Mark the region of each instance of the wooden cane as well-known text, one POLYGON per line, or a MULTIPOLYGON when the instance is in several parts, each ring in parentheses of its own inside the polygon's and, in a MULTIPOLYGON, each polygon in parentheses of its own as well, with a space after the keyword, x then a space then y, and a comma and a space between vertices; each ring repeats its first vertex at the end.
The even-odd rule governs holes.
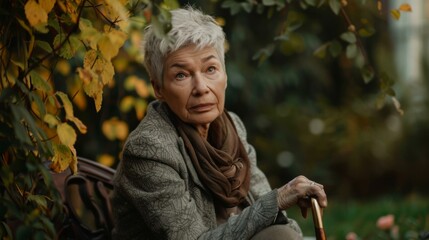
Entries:
POLYGON ((316 240, 326 240, 326 237, 325 232, 323 226, 322 215, 320 207, 316 199, 315 198, 311 198, 312 211, 314 226, 315 228, 316 240))

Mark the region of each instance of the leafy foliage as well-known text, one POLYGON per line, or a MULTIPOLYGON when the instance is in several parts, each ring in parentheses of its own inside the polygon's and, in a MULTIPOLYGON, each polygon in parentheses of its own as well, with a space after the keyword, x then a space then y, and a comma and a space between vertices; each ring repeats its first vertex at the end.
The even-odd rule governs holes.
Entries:
MULTIPOLYGON (((62 0, 23 0, 21 1, 2 1, 0 16, 0 60, 1 89, 0 100, 1 171, 0 234, 0 238, 33 239, 54 239, 56 235, 54 223, 61 224, 61 205, 47 166, 53 171, 60 172, 68 168, 73 172, 77 171, 77 152, 75 146, 79 134, 86 134, 88 130, 86 124, 75 115, 74 108, 82 105, 82 92, 93 100, 96 112, 100 111, 103 104, 103 89, 109 85, 114 86, 115 69, 112 61, 133 32, 140 32, 148 21, 160 18, 160 33, 168 30, 167 23, 169 19, 160 13, 168 12, 157 2, 147 1, 131 1, 111 0, 107 1, 77 0, 68 1, 62 0), (55 78, 59 73, 68 74, 71 68, 70 63, 74 64, 75 72, 74 77, 59 80, 55 78), (76 88, 71 88, 74 92, 59 90, 70 83, 76 88), (152 15, 152 9, 157 9, 156 13, 152 15)), ((123 141, 128 133, 127 126, 124 122, 112 120, 103 124, 103 130, 110 139, 118 138, 123 141)), ((145 105, 140 102, 150 95, 141 85, 134 82, 143 98, 128 106, 136 105, 138 118, 142 118, 145 105)))

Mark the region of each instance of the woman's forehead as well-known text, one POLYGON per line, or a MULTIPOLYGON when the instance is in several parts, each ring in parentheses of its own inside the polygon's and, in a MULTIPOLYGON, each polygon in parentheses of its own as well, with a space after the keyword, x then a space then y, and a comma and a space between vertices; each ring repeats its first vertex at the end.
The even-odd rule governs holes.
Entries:
POLYGON ((220 61, 219 57, 217 53, 213 47, 209 46, 203 48, 199 48, 191 45, 192 46, 187 46, 179 49, 167 55, 165 62, 168 68, 172 65, 184 65, 198 62, 199 63, 204 63, 209 61, 214 60, 220 61))

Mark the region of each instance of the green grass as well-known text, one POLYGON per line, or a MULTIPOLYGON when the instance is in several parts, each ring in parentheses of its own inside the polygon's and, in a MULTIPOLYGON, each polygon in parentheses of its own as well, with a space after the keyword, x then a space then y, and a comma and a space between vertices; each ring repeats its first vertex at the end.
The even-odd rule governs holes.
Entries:
MULTIPOLYGON (((344 240, 347 233, 354 232, 358 235, 359 239, 389 239, 390 234, 380 230, 376 227, 376 223, 379 217, 392 213, 395 217, 395 223, 399 228, 399 239, 418 239, 418 234, 423 231, 429 232, 429 197, 421 197, 413 195, 404 198, 396 197, 385 197, 368 201, 340 201, 333 199, 329 199, 329 206, 324 211, 323 217, 324 229, 329 240, 344 240)), ((299 224, 304 232, 304 236, 314 236, 314 228, 310 209, 307 219, 303 219, 298 208, 294 207, 288 211, 288 216, 294 218, 299 224)))

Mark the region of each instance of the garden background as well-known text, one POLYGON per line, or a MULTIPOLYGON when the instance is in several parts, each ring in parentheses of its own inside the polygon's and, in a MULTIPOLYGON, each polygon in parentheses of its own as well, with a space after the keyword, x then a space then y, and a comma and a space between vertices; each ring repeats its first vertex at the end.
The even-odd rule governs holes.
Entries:
MULTIPOLYGON (((362 0, 272 0, 136 1, 60 1, 5 1, 1 2, 1 67, 2 81, 0 99, 2 105, 1 120, 2 188, 1 217, 5 233, 6 207, 13 203, 10 191, 14 184, 32 185, 34 178, 25 180, 21 173, 41 171, 40 160, 52 160, 54 169, 59 171, 75 164, 73 160, 76 155, 92 159, 113 168, 118 164, 123 144, 129 132, 136 127, 154 96, 139 51, 144 26, 151 21, 157 26, 161 37, 169 27, 168 9, 190 4, 215 17, 225 30, 227 41, 226 64, 228 76, 226 108, 239 114, 247 128, 249 142, 256 148, 259 165, 275 188, 301 174, 323 184, 329 197, 329 207, 323 212, 328 239, 427 239, 429 228, 429 149, 426 145, 429 141, 429 2, 417 0, 400 1, 362 0), (30 12, 38 7, 45 10, 48 18, 30 12), (6 18, 17 17, 10 25, 6 18), (42 4, 50 2, 52 7, 42 4)), ((311 220, 302 219, 298 209, 291 209, 288 214, 300 222, 306 236, 314 235, 311 220)), ((33 197, 23 200, 46 206, 40 199, 33 197)))

